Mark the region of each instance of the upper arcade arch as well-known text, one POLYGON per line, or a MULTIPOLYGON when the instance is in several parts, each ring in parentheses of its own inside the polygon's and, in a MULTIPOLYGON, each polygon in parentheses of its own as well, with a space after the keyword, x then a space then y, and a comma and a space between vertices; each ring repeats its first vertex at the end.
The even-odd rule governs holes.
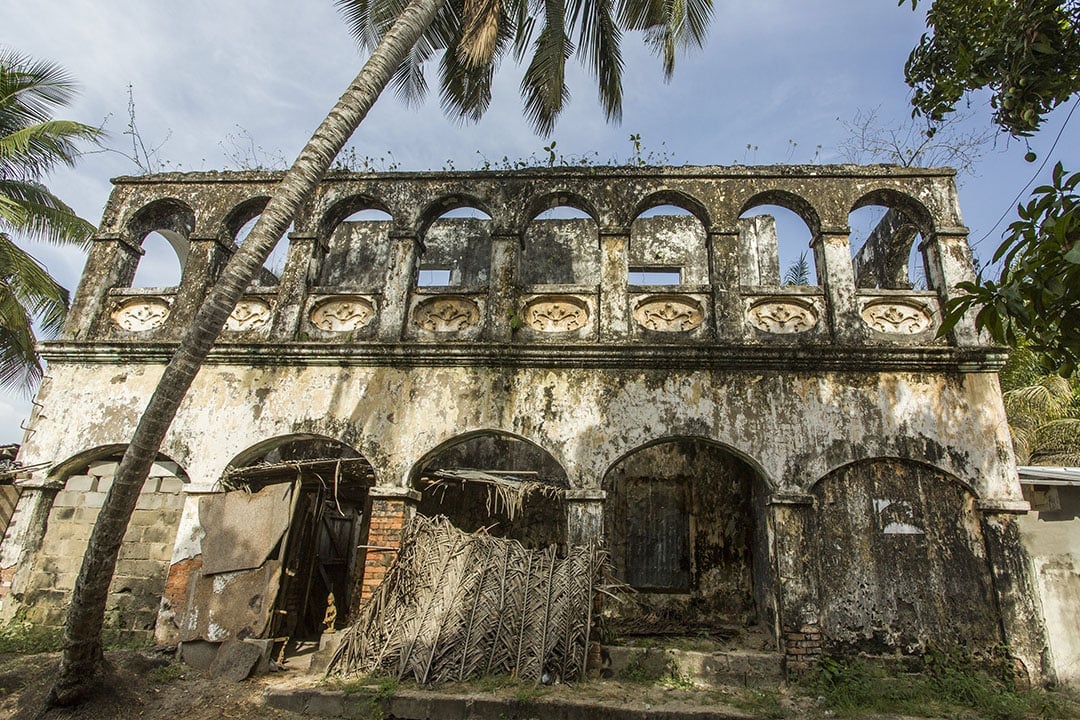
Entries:
POLYGON ((525 232, 533 221, 544 212, 559 207, 568 207, 573 208, 587 215, 597 224, 601 224, 601 216, 597 209, 596 203, 577 191, 558 189, 542 192, 532 197, 527 198, 520 213, 514 216, 513 226, 521 232, 523 241, 525 232))
POLYGON ((740 205, 738 215, 741 216, 758 207, 768 205, 775 205, 791 211, 797 215, 809 229, 812 239, 820 234, 822 227, 822 221, 819 213, 812 203, 801 195, 785 189, 774 188, 757 192, 752 195, 740 205))
POLYGON ((872 190, 861 195, 849 208, 849 213, 866 206, 876 205, 898 211, 904 215, 907 220, 914 224, 920 234, 925 238, 931 238, 935 232, 936 224, 932 214, 924 204, 910 195, 889 187, 883 187, 872 190))
POLYGON ((626 224, 629 224, 650 210, 664 206, 670 206, 681 209, 696 217, 707 231, 712 227, 712 219, 704 204, 697 199, 684 191, 669 189, 665 189, 650 193, 634 205, 632 215, 626 224))

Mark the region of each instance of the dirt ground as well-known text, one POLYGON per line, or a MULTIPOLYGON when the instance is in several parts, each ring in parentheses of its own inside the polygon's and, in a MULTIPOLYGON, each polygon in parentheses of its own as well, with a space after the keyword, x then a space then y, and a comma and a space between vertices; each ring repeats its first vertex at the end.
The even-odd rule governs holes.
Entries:
POLYGON ((77 708, 44 710, 44 702, 59 663, 59 653, 28 655, 0 655, 0 718, 18 720, 76 720, 109 720, 135 718, 146 720, 218 720, 222 718, 265 718, 271 720, 298 720, 294 714, 265 707, 261 701, 266 682, 282 682, 282 674, 266 676, 262 679, 235 683, 207 677, 189 667, 171 662, 170 656, 141 651, 124 650, 106 653, 112 671, 93 698, 77 708))

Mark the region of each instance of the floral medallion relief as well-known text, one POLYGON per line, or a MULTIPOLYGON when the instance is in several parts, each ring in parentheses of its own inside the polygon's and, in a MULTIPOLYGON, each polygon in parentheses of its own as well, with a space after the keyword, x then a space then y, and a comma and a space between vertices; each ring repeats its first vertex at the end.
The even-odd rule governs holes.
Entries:
POLYGON ((792 334, 804 332, 815 327, 818 321, 818 314, 810 303, 787 299, 767 299, 753 303, 748 312, 748 321, 755 329, 774 334, 792 334))
POLYGON ((477 325, 479 321, 479 309, 476 303, 466 297, 442 296, 424 300, 417 305, 413 312, 413 322, 419 328, 430 332, 441 333, 458 332, 477 325))
POLYGON ((929 330, 933 324, 933 320, 929 312, 922 305, 898 300, 877 300, 866 303, 862 308, 861 315, 864 321, 874 330, 881 333, 907 335, 915 335, 929 330))
POLYGON ((369 325, 375 316, 375 310, 373 304, 368 299, 361 297, 338 297, 321 301, 314 306, 309 315, 310 322, 315 327, 328 332, 349 332, 359 330, 369 325))
POLYGON ((632 313, 638 324, 647 329, 662 332, 682 332, 692 330, 700 326, 704 320, 704 314, 701 304, 690 297, 673 295, 649 296, 639 302, 632 313))
POLYGON ((260 329, 266 326, 270 320, 271 309, 269 303, 260 299, 241 299, 227 319, 225 329, 231 331, 250 331, 260 329))
POLYGON ((525 304, 523 311, 524 324, 532 330, 549 333, 571 332, 587 326, 589 314, 586 303, 580 299, 568 296, 534 298, 525 304))
POLYGON ((119 303, 111 314, 112 321, 119 327, 130 332, 144 332, 161 326, 165 323, 170 311, 170 301, 160 297, 139 297, 127 299, 119 303))

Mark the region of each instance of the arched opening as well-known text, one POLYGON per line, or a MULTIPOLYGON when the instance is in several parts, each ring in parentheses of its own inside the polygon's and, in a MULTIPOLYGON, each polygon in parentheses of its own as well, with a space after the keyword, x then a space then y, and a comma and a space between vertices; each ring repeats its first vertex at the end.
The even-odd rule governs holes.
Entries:
POLYGON ((126 267, 126 277, 121 276, 120 286, 139 288, 172 288, 179 285, 189 252, 189 239, 195 227, 195 213, 181 201, 170 199, 162 199, 153 202, 139 210, 128 223, 126 233, 130 240, 139 245, 143 255, 126 267))
POLYGON ((899 203, 890 202, 890 196, 874 196, 856 206, 849 215, 850 243, 855 283, 857 288, 900 290, 906 289, 923 290, 930 289, 925 254, 921 248, 924 239, 919 224, 912 210, 899 203))
POLYGON ((329 236, 327 251, 320 264, 317 282, 319 286, 368 291, 379 289, 385 281, 389 258, 389 236, 393 218, 384 210, 372 208, 358 209, 340 221, 329 236))
POLYGON ((994 597, 991 572, 973 494, 950 476, 931 466, 904 460, 879 458, 850 464, 829 473, 812 489, 817 509, 812 548, 807 548, 807 560, 816 566, 825 650, 832 653, 908 654, 925 652, 929 648, 965 647, 973 651, 989 650, 1001 642, 1000 617, 994 597))
POLYGON ((533 443, 506 433, 487 431, 448 441, 426 457, 414 472, 412 485, 422 493, 418 511, 426 516, 445 515, 456 527, 468 533, 482 529, 494 536, 514 539, 531 549, 565 545, 567 536, 563 492, 569 485, 565 471, 549 453, 533 443))
MULTIPOLYGON (((289 243, 289 236, 294 227, 291 223, 283 235, 278 241, 264 262, 262 268, 257 276, 251 283, 252 288, 264 287, 275 287, 279 282, 286 265, 289 243)), ((238 227, 233 235, 232 239, 237 248, 241 247, 254 228, 262 213, 253 216, 238 227)))
POLYGON ((186 634, 180 639, 215 641, 248 637, 271 638, 285 646, 286 656, 315 650, 321 634, 344 627, 358 606, 364 566, 369 507, 368 490, 374 482, 373 468, 361 454, 342 442, 321 436, 299 435, 272 439, 244 452, 231 463, 221 479, 225 492, 201 497, 199 513, 203 532, 201 574, 185 619, 180 624, 186 634))
POLYGON ((757 645, 771 641, 773 607, 764 517, 765 483, 749 464, 730 451, 708 440, 684 438, 661 441, 635 450, 618 461, 607 472, 603 485, 608 494, 605 511, 605 528, 616 576, 637 590, 636 603, 617 608, 616 632, 623 635, 690 635, 757 645))
MULTIPOLYGON (((148 638, 153 633, 186 496, 183 489, 189 478, 181 467, 164 455, 158 455, 142 488, 122 543, 106 602, 106 627, 148 638)), ((33 568, 23 600, 27 610, 26 619, 44 625, 60 626, 92 530, 115 475, 124 450, 124 446, 110 446, 84 453, 61 464, 49 479, 62 483, 62 489, 55 495, 45 526, 45 535, 33 561, 33 568)))
POLYGON ((547 208, 537 214, 527 225, 524 232, 522 248, 519 258, 519 273, 520 283, 525 286, 550 285, 596 285, 600 271, 599 240, 598 225, 593 217, 576 205, 558 204, 547 208))
POLYGON ((705 285, 709 283, 709 273, 706 228, 694 214, 679 206, 665 204, 649 207, 637 216, 631 224, 628 283, 633 286, 652 286, 705 285))
POLYGON ((460 204, 455 203, 428 225, 423 237, 423 249, 418 268, 417 287, 427 287, 465 289, 483 289, 489 284, 491 247, 491 216, 483 210, 462 200, 460 204))
POLYGON ((746 204, 739 220, 740 248, 740 279, 743 286, 817 286, 820 260, 816 256, 811 242, 819 230, 816 215, 806 202, 800 198, 784 193, 766 193, 756 197, 746 204))
POLYGON ((187 255, 186 239, 169 230, 149 232, 142 242, 143 255, 140 259, 131 283, 131 288, 172 288, 180 285, 183 269, 187 255), (176 248, 183 248, 183 253, 176 248))

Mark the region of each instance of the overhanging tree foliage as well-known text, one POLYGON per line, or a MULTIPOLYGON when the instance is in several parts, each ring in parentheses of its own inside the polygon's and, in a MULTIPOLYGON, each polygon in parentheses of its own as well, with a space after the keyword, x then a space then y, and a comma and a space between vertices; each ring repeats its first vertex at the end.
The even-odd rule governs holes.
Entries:
MULTIPOLYGON (((915 111, 937 122, 954 111, 958 102, 969 92, 985 88, 990 90, 995 123, 1013 135, 1026 136, 1038 130, 1047 113, 1080 91, 1080 3, 1076 0, 935 0, 927 13, 927 26, 932 31, 923 35, 917 47, 911 53, 904 70, 907 82, 914 90, 912 101, 915 111)), ((919 0, 910 0, 914 9, 919 0)))
MULTIPOLYGON (((930 30, 911 53, 905 68, 906 80, 912 87, 914 112, 937 122, 955 110, 957 103, 970 91, 990 89, 995 124, 1013 136, 1029 136, 1038 130, 1049 112, 1080 92, 1080 0, 935 0, 926 16, 930 30)), ((1078 174, 1069 174, 1060 163, 1054 169, 1052 184, 1035 189, 1031 201, 1018 207, 1018 220, 1011 224, 993 259, 1003 267, 997 280, 982 278, 959 286, 966 293, 947 303, 941 333, 948 332, 968 309, 977 308, 976 324, 998 342, 1015 345, 1019 337, 1027 337, 1052 370, 1068 377, 1080 363, 1080 216, 1077 207, 1078 174)))
POLYGON ((568 98, 564 63, 576 51, 595 72, 602 104, 610 120, 620 116, 622 62, 617 48, 621 30, 642 30, 671 72, 677 48, 702 42, 712 0, 672 3, 665 0, 532 0, 424 0, 377 2, 366 0, 338 0, 364 46, 374 46, 369 59, 282 178, 248 237, 231 259, 184 334, 144 412, 126 450, 92 532, 73 594, 64 628, 64 651, 59 674, 48 699, 52 705, 79 703, 95 685, 103 659, 101 637, 106 597, 123 536, 144 482, 177 409, 235 305, 327 170, 391 79, 411 98, 424 90, 422 64, 442 50, 442 92, 444 109, 466 119, 480 117, 489 102, 495 61, 512 46, 519 60, 532 55, 522 85, 526 115, 541 133, 550 130, 568 98))
POLYGON ((976 283, 961 283, 957 286, 966 293, 949 301, 942 332, 948 332, 965 312, 974 307, 979 307, 975 319, 977 327, 986 329, 995 340, 1014 346, 1025 339, 1031 348, 1042 355, 1049 369, 1068 377, 1080 367, 1080 196, 1077 189, 1080 184, 1080 173, 1067 174, 1059 162, 1054 168, 1051 185, 1037 187, 1030 202, 1018 208, 1019 219, 1012 223, 1003 242, 992 259, 1003 264, 998 282, 980 278, 976 283))

